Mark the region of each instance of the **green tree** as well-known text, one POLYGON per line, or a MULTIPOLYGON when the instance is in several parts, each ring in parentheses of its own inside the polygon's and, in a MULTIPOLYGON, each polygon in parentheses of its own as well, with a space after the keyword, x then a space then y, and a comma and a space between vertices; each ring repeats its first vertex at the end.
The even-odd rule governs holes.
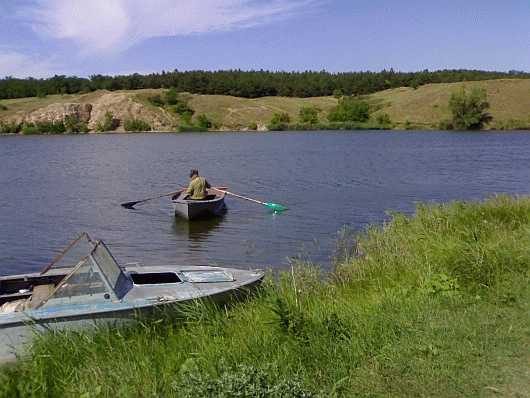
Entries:
POLYGON ((370 108, 369 104, 365 101, 350 97, 343 97, 339 102, 338 106, 328 115, 328 120, 331 122, 365 122, 369 120, 370 116, 370 108))
POLYGON ((312 106, 304 106, 300 109, 299 114, 299 118, 301 123, 316 124, 319 122, 318 114, 319 110, 316 107, 312 106))
POLYGON ((452 124, 456 129, 465 130, 477 130, 483 128, 484 125, 490 122, 493 118, 487 111, 490 106, 487 100, 486 90, 475 87, 468 93, 464 87, 460 91, 452 93, 449 103, 449 107, 452 114, 452 124))

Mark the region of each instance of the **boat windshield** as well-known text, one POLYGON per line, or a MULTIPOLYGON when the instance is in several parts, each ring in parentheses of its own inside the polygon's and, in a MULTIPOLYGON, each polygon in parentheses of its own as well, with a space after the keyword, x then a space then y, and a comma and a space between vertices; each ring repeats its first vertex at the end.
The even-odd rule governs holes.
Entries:
POLYGON ((88 304, 113 300, 121 299, 132 286, 132 282, 124 273, 103 242, 99 241, 88 254, 78 262, 75 266, 63 279, 56 287, 49 297, 42 302, 41 307, 48 307, 69 304, 88 304))
POLYGON ((65 269, 70 269, 74 267, 82 260, 88 256, 94 248, 96 244, 87 233, 83 233, 74 240, 57 256, 54 259, 40 274, 52 273, 56 270, 62 270, 63 273, 68 271, 65 269))

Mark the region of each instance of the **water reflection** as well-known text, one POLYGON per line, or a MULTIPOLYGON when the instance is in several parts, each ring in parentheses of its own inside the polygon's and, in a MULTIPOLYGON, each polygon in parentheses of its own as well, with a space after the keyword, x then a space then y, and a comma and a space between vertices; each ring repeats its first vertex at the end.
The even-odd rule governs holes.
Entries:
POLYGON ((190 221, 178 217, 174 217, 172 224, 172 231, 177 235, 183 236, 193 242, 198 243, 207 241, 208 237, 216 230, 219 229, 220 225, 224 219, 224 215, 220 217, 216 217, 209 219, 202 219, 190 221))

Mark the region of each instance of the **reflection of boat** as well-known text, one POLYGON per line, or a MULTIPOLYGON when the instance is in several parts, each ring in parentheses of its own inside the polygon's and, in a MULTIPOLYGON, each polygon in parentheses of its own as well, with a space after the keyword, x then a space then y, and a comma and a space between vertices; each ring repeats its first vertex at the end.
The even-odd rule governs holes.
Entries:
POLYGON ((206 239, 210 234, 212 232, 217 229, 223 220, 223 216, 218 217, 203 219, 198 219, 193 222, 189 222, 181 218, 174 217, 173 228, 174 232, 181 235, 185 235, 192 240, 196 240, 201 241, 206 239))
POLYGON ((14 353, 21 350, 30 339, 35 331, 70 329, 87 327, 98 324, 113 324, 133 321, 139 315, 151 313, 155 308, 177 305, 206 297, 221 305, 249 291, 260 283, 264 274, 260 271, 250 271, 216 267, 192 266, 120 267, 102 241, 91 241, 87 234, 83 234, 67 248, 62 255, 41 273, 0 277, 0 360, 14 359, 14 353))
POLYGON ((212 189, 208 191, 208 195, 206 200, 194 200, 186 199, 187 195, 183 190, 176 198, 172 199, 175 215, 189 220, 209 218, 220 216, 225 213, 226 207, 224 199, 226 193, 212 189))

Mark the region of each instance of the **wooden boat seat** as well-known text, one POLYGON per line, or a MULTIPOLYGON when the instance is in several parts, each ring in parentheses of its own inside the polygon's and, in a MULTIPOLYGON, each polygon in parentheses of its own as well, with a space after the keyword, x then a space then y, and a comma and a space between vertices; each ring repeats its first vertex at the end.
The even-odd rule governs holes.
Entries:
POLYGON ((45 300, 50 296, 55 288, 55 284, 48 284, 46 285, 38 285, 33 288, 32 294, 30 298, 26 300, 26 308, 33 309, 37 307, 45 300))

